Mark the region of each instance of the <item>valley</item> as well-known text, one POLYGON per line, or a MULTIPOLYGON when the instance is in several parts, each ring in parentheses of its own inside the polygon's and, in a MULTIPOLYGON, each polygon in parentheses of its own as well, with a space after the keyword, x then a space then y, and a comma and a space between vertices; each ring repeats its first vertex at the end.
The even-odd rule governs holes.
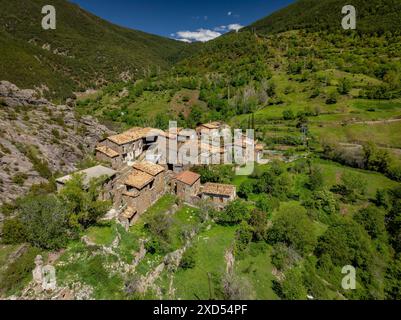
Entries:
MULTIPOLYGON (((10 14, 28 11, 7 3, 7 15, 0 14, 0 52, 0 130, 0 194, 2 231, 0 249, 0 297, 5 299, 198 300, 397 300, 401 298, 401 209, 401 9, 399 0, 354 1, 360 17, 356 31, 340 29, 342 0, 301 0, 236 32, 232 32, 205 43, 186 44, 121 28, 91 16, 80 33, 67 22, 87 19, 84 11, 64 1, 57 0, 65 9, 60 35, 52 39, 28 30, 24 24, 10 23, 10 14), (148 146, 143 131, 153 128, 161 131, 160 136, 173 139, 168 131, 170 121, 177 121, 180 133, 192 128, 200 140, 199 127, 212 126, 254 130, 262 158, 250 176, 236 176, 237 165, 195 165, 188 168, 199 181, 200 189, 188 200, 169 182, 184 178, 168 163, 163 169, 164 190, 155 192, 159 184, 148 181, 150 190, 142 193, 122 179, 113 185, 112 196, 106 199, 104 181, 94 179, 87 186, 78 175, 57 191, 56 184, 63 176, 99 165, 115 169, 122 176, 129 171, 144 176, 144 151, 148 146), (36 255, 56 269, 57 290, 45 292, 31 279, 36 255), (234 186, 237 195, 223 206, 216 206, 204 196, 205 185, 234 186), (128 207, 140 209, 137 215, 128 213, 130 221, 121 223, 120 193, 133 199, 147 195, 156 201, 128 200, 128 207), (348 265, 356 267, 357 289, 349 290, 342 287, 342 268, 348 265), (66 49, 67 58, 42 47, 48 42, 51 48, 66 49), (106 30, 102 39, 96 37, 99 24, 106 30), (97 49, 108 43, 101 59, 97 49), (72 37, 69 44, 61 45, 67 34, 72 37), (140 150, 129 150, 139 140, 140 150), (12 58, 12 50, 18 50, 17 58, 12 58), (110 157, 99 157, 99 149, 110 157), (55 73, 49 71, 54 64, 58 66, 55 73), (134 48, 139 45, 145 49, 142 53, 134 48), (39 86, 50 89, 40 94, 39 86), (34 56, 44 59, 37 65, 34 56), (126 71, 130 77, 120 77, 126 71)), ((42 2, 34 0, 35 8, 42 2)))

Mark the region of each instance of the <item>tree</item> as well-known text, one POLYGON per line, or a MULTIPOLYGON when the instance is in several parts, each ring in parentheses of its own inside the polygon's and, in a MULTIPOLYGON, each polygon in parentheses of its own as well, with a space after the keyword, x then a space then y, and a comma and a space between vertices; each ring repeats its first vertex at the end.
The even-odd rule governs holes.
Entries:
POLYGON ((337 87, 338 92, 342 95, 345 95, 349 93, 352 88, 352 84, 350 80, 347 78, 343 78, 339 80, 338 89, 337 87))
POLYGON ((248 207, 247 203, 240 199, 237 199, 229 204, 221 214, 218 221, 221 224, 233 225, 238 224, 243 221, 245 221, 249 219, 250 215, 250 211, 248 207))
POLYGON ((292 120, 296 119, 296 116, 293 111, 289 109, 290 110, 284 110, 283 113, 283 119, 286 120, 292 120))
POLYGON ((194 246, 192 246, 188 248, 183 255, 180 264, 180 268, 184 269, 184 270, 188 269, 192 269, 195 267, 196 263, 196 247, 194 246))
POLYGON ((324 181, 322 171, 320 167, 316 166, 314 166, 313 168, 312 166, 311 172, 309 176, 308 186, 310 190, 314 191, 318 190, 322 188, 324 184, 324 181))
POLYGON ((102 178, 98 179, 92 179, 88 186, 84 186, 83 175, 74 175, 65 185, 60 193, 60 197, 68 211, 69 215, 69 221, 72 227, 79 229, 82 228, 86 228, 96 223, 99 218, 106 214, 111 205, 109 201, 103 201, 99 200, 99 197, 103 180, 102 178))
POLYGON ((66 207, 58 198, 53 195, 48 195, 44 196, 27 196, 19 206, 20 215, 19 216, 24 227, 27 241, 37 247, 50 250, 57 250, 64 247, 67 243, 71 235, 68 222, 68 211, 66 207))
POLYGON ((266 239, 266 237, 268 226, 269 217, 268 213, 257 209, 254 209, 251 213, 250 218, 248 222, 250 227, 251 227, 252 233, 252 237, 254 241, 261 241, 266 239))
POLYGON ((390 241, 393 248, 399 253, 401 252, 401 187, 399 186, 389 191, 391 207, 386 216, 386 226, 388 233, 390 236, 390 241))
POLYGON ((347 171, 342 174, 341 179, 341 184, 333 187, 332 191, 342 195, 344 201, 353 203, 364 198, 366 193, 366 187, 367 183, 361 176, 356 174, 352 172, 347 171))
POLYGON ((172 221, 171 217, 166 214, 163 212, 159 212, 157 213, 149 216, 145 224, 145 228, 150 231, 151 235, 155 237, 164 241, 169 242, 170 238, 170 236, 169 231, 173 221, 172 221))
POLYGON ((385 212, 382 210, 374 206, 370 206, 362 209, 354 215, 354 220, 360 224, 368 233, 372 239, 382 239, 386 236, 385 217, 385 212))
POLYGON ((247 180, 240 185, 238 192, 238 196, 240 197, 248 200, 252 193, 253 195, 255 182, 250 180, 247 180))
POLYGON ((332 104, 336 104, 337 102, 337 100, 338 96, 336 92, 332 92, 327 96, 326 103, 326 104, 330 105, 332 104))
POLYGON ((268 213, 268 215, 269 219, 271 215, 274 210, 279 209, 280 205, 280 201, 276 198, 270 197, 266 195, 262 194, 258 197, 258 198, 255 205, 256 205, 257 208, 262 211, 268 213))
POLYGON ((316 240, 314 226, 308 217, 305 209, 301 207, 293 207, 292 206, 280 211, 273 221, 273 227, 268 231, 268 241, 273 244, 279 243, 283 243, 293 248, 302 254, 305 255, 313 250, 316 244, 316 240))
POLYGON ((386 299, 395 300, 401 300, 401 258, 397 258, 390 264, 386 271, 385 280, 385 291, 386 299))
MULTIPOLYGON (((354 221, 343 218, 339 218, 336 222, 333 223, 319 239, 315 254, 320 261, 324 257, 329 259, 335 267, 340 268, 350 265, 357 269, 357 281, 360 286, 357 292, 343 292, 352 298, 379 299, 383 299, 384 293, 380 284, 384 281, 383 276, 384 271, 383 268, 385 266, 387 258, 385 255, 377 253, 375 247, 366 231, 354 221)), ((331 274, 324 274, 324 277, 330 278, 331 274)))
POLYGON ((288 300, 307 300, 307 291, 304 285, 303 274, 301 268, 294 268, 289 270, 285 274, 285 280, 281 284, 281 298, 288 300))
POLYGON ((327 214, 332 215, 338 212, 339 210, 339 206, 338 202, 333 193, 325 189, 321 190, 323 191, 318 191, 314 192, 312 196, 313 200, 313 207, 318 210, 320 210, 327 214))
POLYGON ((389 154, 386 150, 382 150, 378 148, 373 142, 368 142, 363 146, 364 160, 365 167, 369 170, 375 171, 383 173, 388 173, 391 162, 391 159, 389 154))

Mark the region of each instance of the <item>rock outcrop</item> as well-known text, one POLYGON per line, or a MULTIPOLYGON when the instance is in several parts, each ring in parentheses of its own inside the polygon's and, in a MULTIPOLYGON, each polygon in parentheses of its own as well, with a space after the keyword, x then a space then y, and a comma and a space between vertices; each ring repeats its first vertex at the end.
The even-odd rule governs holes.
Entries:
POLYGON ((91 117, 78 117, 72 104, 56 106, 47 100, 40 97, 36 90, 22 90, 9 82, 1 81, 0 86, 0 204, 14 199, 24 194, 32 185, 46 182, 50 174, 56 172, 69 173, 77 169, 75 165, 87 155, 91 154, 98 141, 107 135, 114 133, 91 117))

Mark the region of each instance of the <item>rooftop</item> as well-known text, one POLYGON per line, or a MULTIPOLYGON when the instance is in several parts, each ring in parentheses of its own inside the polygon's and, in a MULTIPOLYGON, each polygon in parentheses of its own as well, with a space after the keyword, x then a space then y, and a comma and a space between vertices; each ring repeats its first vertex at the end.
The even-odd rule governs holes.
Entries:
POLYGON ((147 137, 151 132, 155 132, 155 134, 159 135, 160 130, 158 129, 148 128, 134 127, 120 134, 109 137, 107 139, 117 144, 118 145, 122 145, 136 141, 147 137))
POLYGON ((219 122, 210 122, 212 123, 202 124, 198 127, 204 127, 211 130, 215 129, 219 129, 221 125, 219 122))
POLYGON ((156 176, 162 172, 166 171, 165 170, 165 168, 159 165, 152 163, 148 161, 144 161, 142 162, 134 163, 133 168, 146 173, 153 176, 156 176))
POLYGON ((96 147, 96 151, 98 151, 104 154, 110 158, 114 158, 119 156, 119 153, 114 150, 113 149, 106 146, 101 146, 97 148, 96 147))
POLYGON ((137 210, 136 209, 132 207, 128 207, 121 215, 122 218, 128 219, 132 219, 137 212, 137 210))
POLYGON ((128 177, 125 181, 124 184, 135 188, 139 190, 143 189, 143 188, 149 184, 154 180, 153 176, 141 171, 133 171, 128 177))
POLYGON ((225 196, 229 197, 235 195, 236 191, 236 187, 233 185, 222 184, 212 183, 207 183, 203 186, 202 193, 208 194, 225 196))
POLYGON ((189 171, 185 171, 176 175, 175 178, 176 180, 191 186, 197 182, 200 178, 201 177, 199 174, 189 171))
POLYGON ((69 181, 72 177, 74 175, 84 175, 84 181, 83 181, 85 185, 88 185, 91 180, 97 178, 99 178, 105 176, 109 178, 113 177, 117 173, 116 171, 106 167, 102 166, 98 165, 100 166, 97 166, 80 171, 73 174, 62 177, 56 180, 59 183, 64 184, 69 181))

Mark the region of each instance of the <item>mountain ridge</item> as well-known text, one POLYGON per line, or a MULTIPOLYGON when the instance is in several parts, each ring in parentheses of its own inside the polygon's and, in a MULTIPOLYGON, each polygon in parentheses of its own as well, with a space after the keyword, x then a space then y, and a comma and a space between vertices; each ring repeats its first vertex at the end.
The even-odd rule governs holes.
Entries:
POLYGON ((0 77, 19 86, 33 88, 41 85, 45 89, 47 97, 64 99, 72 95, 73 91, 84 91, 88 88, 96 88, 108 83, 120 80, 132 80, 141 77, 148 72, 158 72, 169 67, 181 53, 182 49, 189 45, 181 42, 118 26, 100 18, 82 9, 78 5, 62 0, 53 1, 57 14, 57 30, 43 30, 41 26, 42 17, 41 8, 48 3, 43 0, 34 0, 27 2, 20 0, 12 1, 0 0, 2 11, 0 15, 0 77))

